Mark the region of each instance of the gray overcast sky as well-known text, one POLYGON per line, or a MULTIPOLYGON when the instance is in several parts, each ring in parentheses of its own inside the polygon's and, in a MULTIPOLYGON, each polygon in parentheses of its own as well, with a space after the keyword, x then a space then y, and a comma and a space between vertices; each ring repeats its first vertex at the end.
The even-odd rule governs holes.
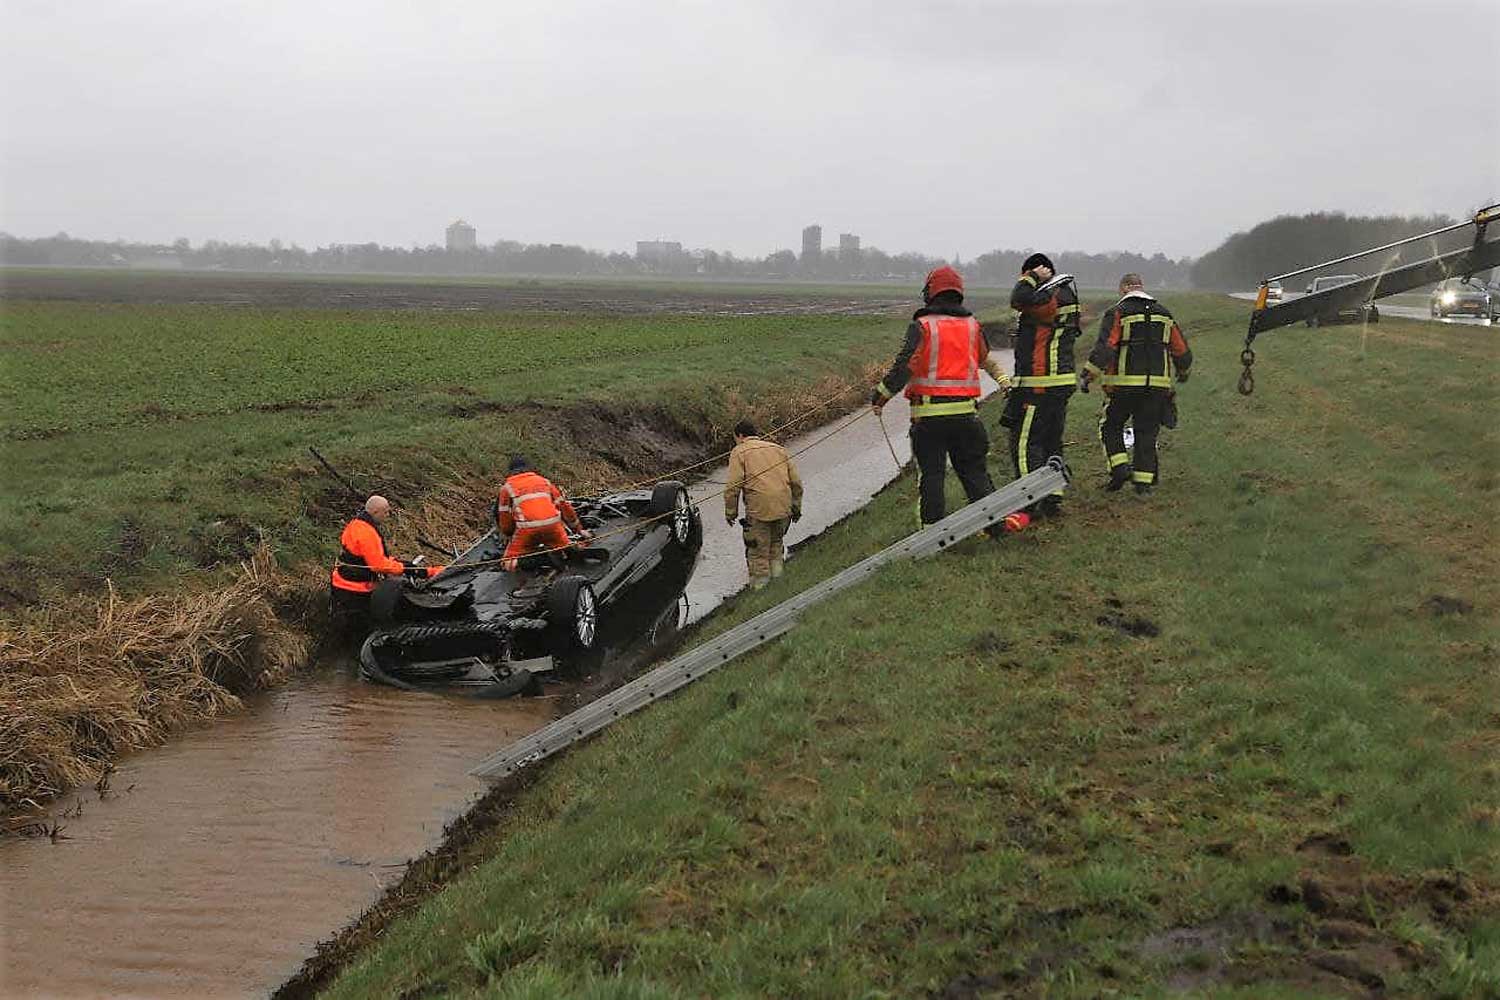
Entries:
POLYGON ((1201 254, 1230 233, 1282 212, 1459 213, 1500 191, 1500 0, 1453 2, 1176 3, 784 2, 320 2, 316 0, 0 0, 0 100, 3 111, 0 229, 16 234, 164 240, 433 243, 457 215, 475 224, 484 243, 500 238, 633 250, 634 240, 660 237, 754 256, 797 244, 802 224, 861 234, 868 246, 968 257, 999 246, 1201 254))

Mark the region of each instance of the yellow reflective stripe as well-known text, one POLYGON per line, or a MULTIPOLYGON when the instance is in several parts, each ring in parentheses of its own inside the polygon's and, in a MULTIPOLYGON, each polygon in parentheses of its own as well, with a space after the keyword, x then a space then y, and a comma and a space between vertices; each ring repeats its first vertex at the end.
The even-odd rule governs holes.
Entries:
POLYGON ((1090 361, 1086 361, 1084 367, 1086 371, 1097 377, 1101 376, 1103 373, 1102 369, 1101 369, 1090 361))
MULTIPOLYGON (((1127 361, 1128 362, 1129 341, 1122 338, 1119 348, 1118 361, 1117 359, 1116 370, 1121 373, 1128 371, 1127 361)), ((1107 385, 1111 376, 1106 376, 1102 381, 1107 385)))
POLYGON ((1104 375, 1100 380, 1101 384, 1106 386, 1127 387, 1146 387, 1166 389, 1170 388, 1170 380, 1162 375, 1155 374, 1153 375, 1104 375))
POLYGON ((1069 373, 1041 376, 1018 376, 1012 379, 1012 384, 1021 387, 1038 387, 1072 385, 1076 384, 1076 375, 1069 373))
POLYGON ((1132 471, 1132 482, 1150 484, 1154 482, 1156 475, 1154 472, 1132 471))
POLYGON ((1060 306, 1056 312, 1056 316, 1060 317, 1080 312, 1080 306, 1076 304, 1060 306))
POLYGON ((1029 434, 1036 407, 1027 404, 1024 408, 1024 417, 1017 444, 1017 462, 1020 475, 1027 475, 1029 471, 1027 457, 1027 451, 1029 440, 1029 434))
POLYGON ((1060 339, 1057 335, 1057 330, 1054 328, 1050 337, 1049 354, 1049 373, 1057 373, 1059 368, 1058 355, 1060 343, 1060 339))
POLYGON ((1117 454, 1110 454, 1107 456, 1110 469, 1129 463, 1129 457, 1127 453, 1119 453, 1117 454))
POLYGON ((892 391, 886 386, 883 380, 877 387, 878 392, 884 397, 888 399, 892 397, 893 395, 892 391))
POLYGON ((915 418, 950 415, 966 413, 973 413, 977 411, 976 404, 970 400, 936 403, 913 403, 911 407, 911 416, 915 418))
POLYGON ((1024 282, 1030 285, 1034 288, 1037 284, 1036 280, 1031 274, 1023 274, 1020 279, 1021 282, 1024 282))

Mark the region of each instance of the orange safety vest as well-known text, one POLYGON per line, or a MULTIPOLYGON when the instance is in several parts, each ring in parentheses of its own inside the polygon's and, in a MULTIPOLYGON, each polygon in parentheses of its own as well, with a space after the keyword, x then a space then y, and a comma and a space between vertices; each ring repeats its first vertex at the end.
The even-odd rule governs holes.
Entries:
POLYGON ((386 552, 383 535, 373 521, 364 513, 348 521, 341 534, 341 550, 337 561, 331 572, 331 584, 339 589, 357 593, 367 593, 374 590, 379 580, 378 573, 393 574, 404 572, 404 564, 389 557, 386 552))
POLYGON ((971 316, 948 316, 933 314, 918 318, 923 332, 922 342, 909 361, 911 376, 904 394, 914 401, 926 396, 941 396, 963 398, 977 398, 982 394, 979 373, 984 350, 984 343, 978 320, 971 316))
POLYGON ((516 530, 544 527, 562 522, 562 512, 558 505, 562 498, 562 492, 546 478, 534 472, 522 472, 508 478, 499 490, 497 510, 502 531, 508 518, 516 530))

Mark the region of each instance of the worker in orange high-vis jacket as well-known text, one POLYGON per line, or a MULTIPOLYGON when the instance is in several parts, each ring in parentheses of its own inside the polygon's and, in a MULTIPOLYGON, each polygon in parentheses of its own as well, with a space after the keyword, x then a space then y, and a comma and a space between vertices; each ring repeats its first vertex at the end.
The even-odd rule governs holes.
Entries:
POLYGON ((1097 377, 1109 398, 1100 419, 1100 434, 1111 476, 1106 490, 1118 491, 1130 480, 1137 494, 1149 494, 1159 482, 1159 461, 1156 443, 1160 426, 1176 426, 1173 378, 1185 383, 1193 360, 1189 345, 1170 310, 1145 291, 1140 275, 1129 272, 1119 280, 1120 301, 1102 316, 1097 341, 1085 367, 1085 383, 1097 377), (1124 440, 1124 426, 1129 421, 1134 429, 1134 446, 1128 452, 1124 440))
MULTIPOLYGON (((1080 332, 1080 303, 1072 281, 1067 281, 1043 290, 1054 274, 1053 264, 1045 254, 1036 253, 1027 258, 1011 296, 1011 305, 1018 313, 1012 388, 1001 423, 1010 429, 1010 453, 1018 477, 1043 467, 1051 456, 1062 456, 1067 405, 1077 386, 1073 347, 1080 332)), ((1063 494, 1061 489, 1032 506, 1029 513, 1044 516, 1060 513, 1063 494)))
POLYGON ((335 624, 351 636, 368 630, 370 595, 383 577, 411 574, 429 577, 441 571, 441 566, 423 567, 417 562, 410 565, 389 556, 381 526, 390 517, 391 505, 385 497, 373 494, 366 501, 362 510, 344 526, 340 539, 341 550, 330 575, 332 613, 335 624))
POLYGON ((910 402, 912 451, 919 469, 920 522, 925 525, 942 520, 946 512, 944 489, 947 464, 951 463, 970 503, 992 492, 994 488, 987 466, 988 436, 977 415, 977 401, 981 393, 980 370, 988 371, 1004 388, 1009 378, 989 355, 990 347, 976 317, 963 305, 963 278, 953 267, 943 266, 930 271, 922 290, 924 306, 914 313, 902 347, 885 377, 872 393, 871 402, 877 413, 894 394, 903 391, 910 402))
POLYGON ((517 456, 509 464, 509 474, 499 492, 496 507, 497 526, 502 534, 510 537, 502 558, 502 568, 509 572, 517 571, 521 559, 530 554, 547 553, 559 556, 575 544, 565 529, 570 528, 584 542, 592 536, 581 523, 575 510, 558 487, 537 472, 527 459, 517 456))

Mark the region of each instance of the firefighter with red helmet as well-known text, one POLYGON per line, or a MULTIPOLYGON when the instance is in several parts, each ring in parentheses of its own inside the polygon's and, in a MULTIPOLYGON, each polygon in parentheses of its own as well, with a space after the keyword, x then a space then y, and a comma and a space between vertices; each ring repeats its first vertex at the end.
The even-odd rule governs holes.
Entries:
POLYGON ((897 393, 903 391, 910 402, 912 451, 919 469, 920 520, 923 525, 937 522, 945 516, 944 483, 947 463, 951 463, 971 503, 995 489, 987 468, 988 436, 977 415, 977 400, 981 394, 980 371, 986 370, 1004 387, 1008 377, 989 356, 990 347, 978 321, 963 303, 963 278, 953 267, 943 266, 930 271, 922 290, 924 306, 914 313, 901 348, 887 374, 872 393, 871 402, 877 412, 897 393))
MULTIPOLYGON (((1023 262, 1022 272, 1013 289, 1010 304, 1018 313, 1012 387, 1001 423, 1010 429, 1010 452, 1018 477, 1043 467, 1051 456, 1061 456, 1068 403, 1078 385, 1073 349, 1080 332, 1080 304, 1071 279, 1046 287, 1055 274, 1053 264, 1045 254, 1034 253, 1023 262)), ((1061 512, 1062 488, 1035 504, 1032 514, 1051 515, 1061 512)))

